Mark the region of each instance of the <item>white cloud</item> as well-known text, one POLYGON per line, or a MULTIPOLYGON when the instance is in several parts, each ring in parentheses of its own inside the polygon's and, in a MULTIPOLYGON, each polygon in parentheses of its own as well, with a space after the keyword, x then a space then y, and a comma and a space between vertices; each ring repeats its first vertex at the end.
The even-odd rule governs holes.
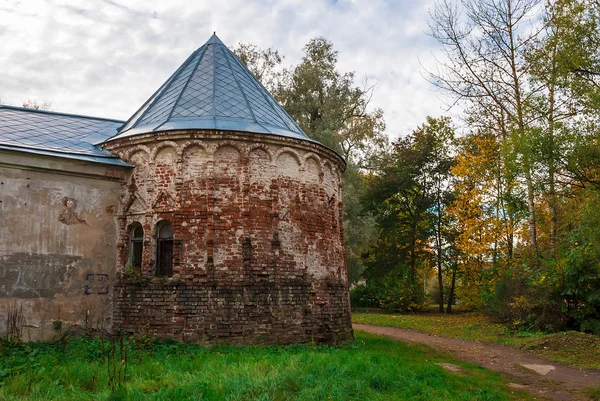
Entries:
POLYGON ((241 42, 256 44, 260 47, 274 47, 286 56, 286 64, 295 64, 301 59, 303 46, 313 37, 322 36, 332 41, 339 52, 340 70, 355 71, 358 83, 367 75, 370 82, 377 83, 372 105, 385 111, 389 136, 403 135, 422 123, 427 115, 437 116, 443 113, 444 104, 432 86, 423 78, 419 61, 432 66, 431 53, 436 51, 438 45, 426 35, 428 11, 434 1, 354 0, 266 0, 252 1, 242 0, 214 1, 162 0, 105 0, 92 2, 81 0, 31 0, 19 2, 0 0, 0 97, 4 103, 19 105, 25 99, 49 100, 56 111, 126 119, 159 87, 192 52, 209 38, 214 30, 229 47, 241 42))

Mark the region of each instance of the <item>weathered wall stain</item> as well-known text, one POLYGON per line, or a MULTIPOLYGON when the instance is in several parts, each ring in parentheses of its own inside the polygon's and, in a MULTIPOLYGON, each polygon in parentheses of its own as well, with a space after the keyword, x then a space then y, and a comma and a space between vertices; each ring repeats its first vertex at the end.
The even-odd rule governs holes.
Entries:
POLYGON ((59 216, 58 220, 62 223, 68 225, 79 224, 83 224, 87 225, 86 220, 79 217, 78 213, 76 211, 77 204, 77 200, 68 197, 64 197, 62 201, 63 209, 59 216))
POLYGON ((86 274, 86 283, 84 292, 86 296, 87 295, 97 294, 98 295, 105 295, 109 293, 109 278, 108 274, 86 274))
POLYGON ((89 270, 92 266, 92 261, 81 257, 56 254, 47 255, 43 254, 36 254, 17 253, 0 257, 0 298, 49 298, 59 293, 71 292, 72 280, 81 270, 89 270))

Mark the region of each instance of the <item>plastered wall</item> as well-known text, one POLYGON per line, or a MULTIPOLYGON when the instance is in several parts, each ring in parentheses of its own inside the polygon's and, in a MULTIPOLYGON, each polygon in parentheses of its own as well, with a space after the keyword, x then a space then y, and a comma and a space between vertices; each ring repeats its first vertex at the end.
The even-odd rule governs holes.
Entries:
POLYGON ((0 263, 0 335, 6 335, 8 331, 20 331, 22 340, 52 340, 61 336, 66 330, 81 331, 112 330, 112 302, 117 250, 117 222, 116 213, 120 200, 125 169, 17 152, 0 151, 0 263), (19 327, 9 327, 18 322, 19 327))

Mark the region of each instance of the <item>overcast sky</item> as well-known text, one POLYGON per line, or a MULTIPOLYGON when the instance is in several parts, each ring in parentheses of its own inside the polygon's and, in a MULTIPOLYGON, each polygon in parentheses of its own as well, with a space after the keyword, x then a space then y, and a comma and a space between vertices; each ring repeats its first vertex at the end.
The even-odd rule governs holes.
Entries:
POLYGON ((434 0, 131 0, 0 0, 0 98, 4 104, 19 105, 26 99, 51 102, 54 111, 121 119, 128 119, 196 48, 200 47, 215 30, 222 41, 231 48, 240 42, 251 43, 263 48, 273 47, 286 57, 284 65, 297 64, 302 56, 302 47, 313 37, 322 36, 331 41, 339 52, 339 67, 342 72, 355 71, 359 83, 366 75, 371 83, 377 84, 371 105, 384 109, 388 134, 392 137, 404 135, 422 123, 427 115, 436 116, 446 114, 444 97, 427 82, 421 65, 433 66, 432 53, 438 52, 438 45, 427 34, 427 19, 434 0))

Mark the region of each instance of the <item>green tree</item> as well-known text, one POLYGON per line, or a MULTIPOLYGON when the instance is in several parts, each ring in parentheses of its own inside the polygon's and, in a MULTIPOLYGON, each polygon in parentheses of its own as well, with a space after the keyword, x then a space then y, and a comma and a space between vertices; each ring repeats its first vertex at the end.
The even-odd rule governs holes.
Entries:
POLYGON ((529 241, 533 264, 539 265, 536 218, 533 144, 535 139, 530 124, 532 118, 531 102, 537 91, 529 85, 525 64, 525 53, 536 32, 531 16, 540 0, 463 0, 458 4, 445 0, 440 0, 435 6, 430 23, 431 34, 442 46, 446 57, 439 64, 438 71, 430 73, 433 83, 445 90, 458 101, 464 102, 470 121, 500 131, 500 135, 510 140, 511 150, 518 156, 514 161, 524 179, 528 212, 529 241))
POLYGON ((427 175, 430 182, 433 201, 433 207, 430 212, 433 222, 433 249, 438 278, 439 302, 439 312, 444 313, 444 299, 449 298, 444 293, 444 268, 451 266, 453 261, 451 255, 451 244, 453 240, 453 231, 448 220, 447 209, 453 198, 453 191, 451 185, 451 168, 454 163, 453 147, 454 143, 454 131, 449 118, 443 117, 436 119, 428 117, 426 123, 420 128, 430 139, 430 156, 423 173, 427 175))
POLYGON ((281 64, 284 58, 277 50, 272 48, 262 49, 252 44, 239 43, 237 47, 233 50, 234 54, 239 58, 241 62, 247 66, 253 74, 263 85, 268 90, 272 93, 276 93, 283 75, 283 71, 281 64))
POLYGON ((364 201, 365 207, 375 216, 379 235, 377 241, 368 252, 366 277, 372 281, 378 281, 390 292, 390 278, 406 280, 406 285, 394 289, 397 298, 404 291, 403 297, 416 300, 422 298, 422 290, 418 284, 419 270, 432 264, 437 268, 438 278, 440 311, 444 312, 444 281, 443 276, 454 259, 450 251, 451 235, 447 217, 446 208, 451 201, 450 170, 453 163, 452 146, 454 134, 449 118, 430 118, 410 135, 395 142, 380 171, 369 177, 369 188, 364 201))
POLYGON ((286 71, 285 78, 277 93, 278 98, 289 113, 309 136, 338 152, 349 162, 363 167, 369 153, 386 145, 387 139, 383 132, 385 128, 383 113, 380 109, 369 111, 369 105, 375 86, 356 87, 354 72, 341 73, 337 68, 338 54, 332 43, 321 37, 310 40, 304 48, 304 56, 300 64, 286 71))
POLYGON ((560 0, 546 3, 544 22, 544 33, 532 41, 526 56, 528 70, 532 84, 542 89, 532 104, 535 112, 538 117, 536 123, 539 127, 540 135, 534 148, 538 162, 545 174, 540 181, 549 210, 550 220, 549 240, 550 244, 550 256, 555 259, 558 245, 558 209, 560 205, 560 174, 569 170, 566 161, 572 157, 573 145, 578 143, 572 135, 575 126, 581 124, 581 116, 586 115, 595 117, 597 107, 590 108, 589 95, 595 91, 594 86, 593 71, 600 70, 600 58, 597 50, 600 45, 600 32, 594 4, 585 0, 560 0))

